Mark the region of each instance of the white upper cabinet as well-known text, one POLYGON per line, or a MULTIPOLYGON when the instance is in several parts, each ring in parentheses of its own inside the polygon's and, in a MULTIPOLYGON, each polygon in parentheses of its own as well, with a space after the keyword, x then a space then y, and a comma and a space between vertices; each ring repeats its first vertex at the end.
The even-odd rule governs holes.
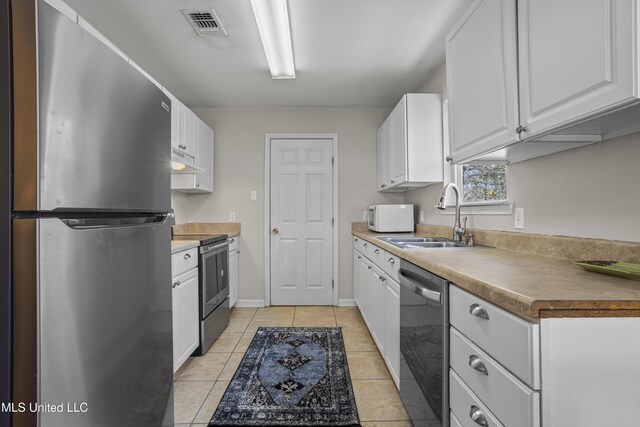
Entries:
POLYGON ((514 0, 477 0, 470 7, 446 38, 446 63, 448 92, 450 153, 455 163, 460 162, 505 146, 518 140, 517 79, 516 26, 516 5, 514 0))
POLYGON ((181 109, 181 133, 180 150, 195 159, 196 157, 197 122, 197 116, 191 110, 184 106, 181 109))
POLYGON ((180 150, 181 140, 181 113, 182 103, 166 89, 163 89, 163 91, 168 98, 170 99, 171 103, 171 147, 177 150, 180 150))
POLYGON ((527 128, 523 136, 528 138, 636 100, 634 86, 636 67, 635 63, 634 21, 638 20, 633 1, 599 0, 578 1, 556 0, 518 0, 518 31, 520 82, 520 107, 521 123, 527 128))
MULTIPOLYGON (((183 127, 185 124, 192 129, 182 133, 183 137, 186 135, 192 138, 191 144, 193 144, 196 151, 196 165, 205 171, 199 174, 187 173, 172 174, 171 181, 171 189, 174 190, 189 193, 210 193, 213 191, 214 165, 214 131, 203 121, 185 107, 183 107, 183 119, 186 115, 187 121, 182 122, 183 127), (184 110, 189 111, 185 116, 184 110)), ((183 147, 186 143, 184 137, 183 140, 183 147)))
POLYGON ((196 182, 196 187, 202 191, 207 192, 212 192, 213 188, 214 142, 214 131, 200 119, 198 117, 196 122, 197 136, 197 145, 198 149, 197 160, 197 165, 206 170, 200 174, 195 174, 196 182))
POLYGON ((406 94, 377 131, 377 165, 378 191, 405 191, 439 182, 443 180, 442 151, 442 107, 440 94, 406 94))
POLYGON ((462 163, 476 159, 499 159, 515 162, 542 156, 619 136, 640 130, 639 66, 636 59, 639 55, 639 43, 635 31, 640 22, 634 0, 475 0, 446 39, 446 51, 450 141, 451 156, 454 163, 462 163))

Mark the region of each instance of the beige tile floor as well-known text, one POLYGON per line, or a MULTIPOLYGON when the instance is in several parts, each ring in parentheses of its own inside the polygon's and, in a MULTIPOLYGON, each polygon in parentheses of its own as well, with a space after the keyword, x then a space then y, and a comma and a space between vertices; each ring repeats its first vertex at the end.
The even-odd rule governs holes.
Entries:
POLYGON ((190 427, 203 427, 207 425, 254 335, 259 326, 271 326, 342 327, 347 357, 359 415, 363 427, 379 426, 400 427, 411 426, 392 379, 380 354, 356 307, 305 306, 294 307, 232 308, 230 324, 204 357, 190 357, 174 376, 175 410, 175 426, 190 427))

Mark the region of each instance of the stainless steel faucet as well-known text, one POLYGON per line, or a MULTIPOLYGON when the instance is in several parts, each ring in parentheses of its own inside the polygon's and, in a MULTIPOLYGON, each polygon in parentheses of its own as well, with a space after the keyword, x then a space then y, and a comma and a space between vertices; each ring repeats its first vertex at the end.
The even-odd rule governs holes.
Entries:
POLYGON ((441 195, 437 208, 441 210, 446 210, 445 200, 447 192, 451 187, 454 191, 455 195, 455 202, 456 206, 455 219, 453 229, 453 237, 454 241, 462 241, 462 238, 466 231, 466 225, 467 217, 464 218, 464 225, 461 225, 460 218, 460 193, 458 187, 453 183, 448 183, 443 189, 441 195))

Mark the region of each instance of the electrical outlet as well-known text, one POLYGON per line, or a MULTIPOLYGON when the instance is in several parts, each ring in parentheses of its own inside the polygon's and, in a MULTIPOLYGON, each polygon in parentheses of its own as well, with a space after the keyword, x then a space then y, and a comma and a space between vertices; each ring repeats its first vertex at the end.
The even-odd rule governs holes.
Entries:
POLYGON ((524 208, 516 208, 515 211, 514 228, 519 229, 524 229, 524 208))
POLYGON ((255 201, 257 200, 257 192, 256 190, 252 190, 250 193, 250 200, 255 201))
POLYGON ((424 211, 422 210, 420 210, 419 215, 419 221, 420 223, 424 223, 424 211))
POLYGON ((229 214, 230 222, 235 222, 236 220, 236 212, 232 211, 229 214))

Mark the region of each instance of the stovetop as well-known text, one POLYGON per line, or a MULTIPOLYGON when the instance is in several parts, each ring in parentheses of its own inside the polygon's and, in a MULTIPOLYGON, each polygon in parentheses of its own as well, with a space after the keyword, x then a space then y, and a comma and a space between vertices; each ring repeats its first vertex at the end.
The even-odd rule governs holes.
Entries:
POLYGON ((228 239, 228 235, 226 234, 174 234, 172 240, 176 241, 192 240, 196 240, 200 241, 200 245, 202 246, 224 241, 228 239))

